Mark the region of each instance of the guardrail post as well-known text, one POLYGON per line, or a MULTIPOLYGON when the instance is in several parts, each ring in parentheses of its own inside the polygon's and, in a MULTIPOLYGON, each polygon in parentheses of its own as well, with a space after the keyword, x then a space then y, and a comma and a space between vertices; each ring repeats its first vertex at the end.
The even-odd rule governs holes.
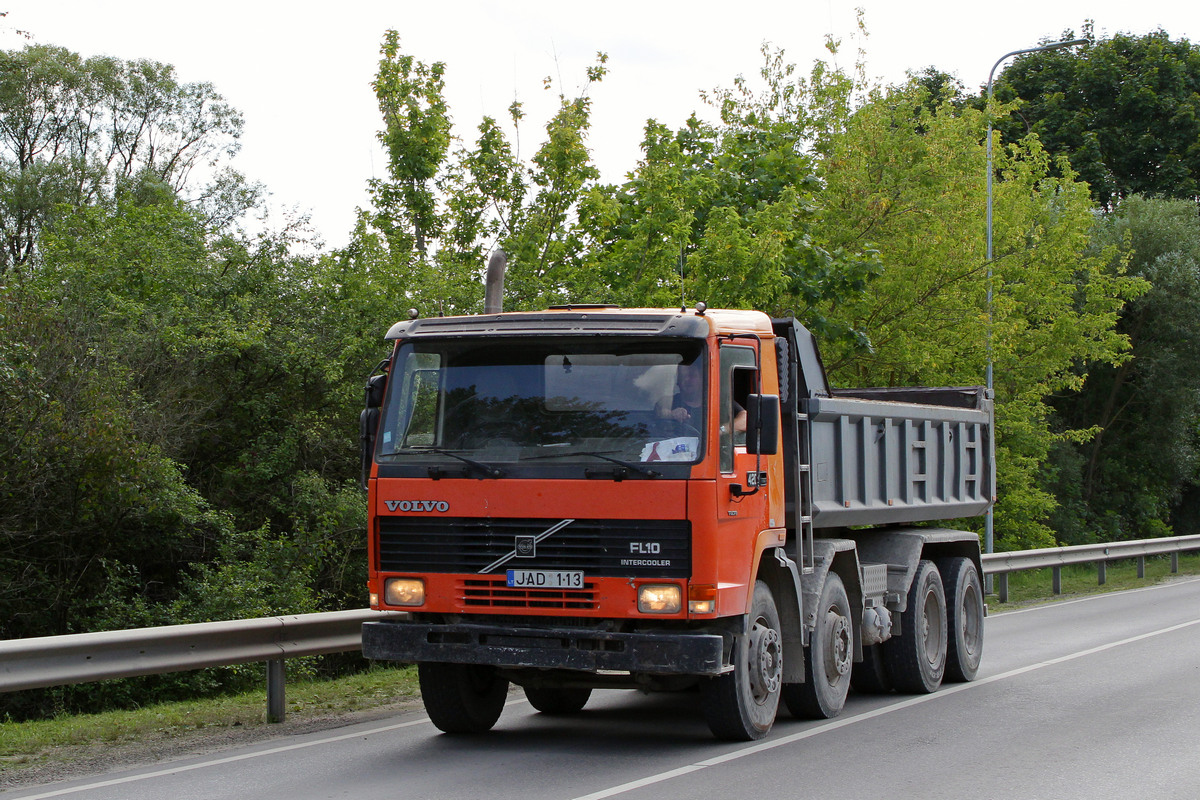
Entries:
POLYGON ((1146 560, 1144 556, 1139 556, 1137 560, 1137 576, 1140 580, 1145 578, 1145 572, 1146 560))
POLYGON ((1058 595, 1062 593, 1062 571, 1060 566, 1056 566, 1052 568, 1052 591, 1054 595, 1058 595))
POLYGON ((1174 551, 1171 555, 1171 574, 1177 574, 1179 570, 1179 553, 1174 551))
POLYGON ((1107 562, 1102 560, 1098 562, 1098 585, 1106 585, 1106 572, 1107 562))
POLYGON ((285 696, 286 674, 285 659, 274 659, 267 662, 267 722, 272 723, 284 722, 286 710, 285 696))
POLYGON ((1009 573, 1000 573, 997 578, 999 602, 1003 603, 1007 603, 1009 598, 1009 573))

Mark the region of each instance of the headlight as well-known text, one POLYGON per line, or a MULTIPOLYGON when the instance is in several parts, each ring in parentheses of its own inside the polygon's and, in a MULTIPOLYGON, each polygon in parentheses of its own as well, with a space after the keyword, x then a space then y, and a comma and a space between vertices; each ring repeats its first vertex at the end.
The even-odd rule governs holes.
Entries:
POLYGON ((644 585, 638 588, 638 610, 643 613, 673 614, 680 612, 682 605, 682 591, 678 585, 671 584, 667 585, 644 585))
POLYGON ((387 605, 400 606, 419 606, 425 604, 425 585, 423 579, 411 578, 390 578, 385 583, 384 600, 387 605))

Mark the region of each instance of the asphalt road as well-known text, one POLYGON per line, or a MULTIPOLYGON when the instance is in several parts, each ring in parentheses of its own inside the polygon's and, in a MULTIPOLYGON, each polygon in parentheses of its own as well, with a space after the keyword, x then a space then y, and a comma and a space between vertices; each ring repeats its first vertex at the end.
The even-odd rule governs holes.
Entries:
POLYGON ((454 737, 439 734, 420 712, 311 735, 289 737, 203 757, 64 783, 4 792, 2 798, 269 800, 346 798, 571 800, 758 797, 817 798, 1187 798, 1200 798, 1200 579, 1181 579, 1170 584, 1005 613, 988 618, 983 666, 975 683, 950 685, 929 696, 852 696, 840 718, 821 722, 791 720, 784 710, 769 739, 751 744, 718 743, 711 738, 692 693, 647 696, 623 691, 597 691, 583 714, 565 719, 540 716, 515 692, 495 730, 482 736, 454 737))

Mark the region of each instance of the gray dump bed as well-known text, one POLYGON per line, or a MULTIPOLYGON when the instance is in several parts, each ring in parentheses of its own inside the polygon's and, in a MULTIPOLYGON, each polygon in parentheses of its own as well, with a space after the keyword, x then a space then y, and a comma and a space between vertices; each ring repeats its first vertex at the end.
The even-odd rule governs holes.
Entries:
POLYGON ((831 397, 810 397, 801 401, 801 410, 808 416, 813 494, 812 512, 814 528, 888 524, 961 518, 984 514, 994 496, 993 404, 982 387, 963 388, 834 390, 831 397))

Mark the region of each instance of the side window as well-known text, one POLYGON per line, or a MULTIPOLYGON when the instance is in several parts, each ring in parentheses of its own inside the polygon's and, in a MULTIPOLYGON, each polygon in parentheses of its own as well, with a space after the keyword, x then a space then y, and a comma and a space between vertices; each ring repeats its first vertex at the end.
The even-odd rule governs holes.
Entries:
POLYGON ((442 361, 440 354, 407 352, 399 369, 394 368, 389 380, 392 396, 389 400, 379 447, 381 454, 389 454, 401 447, 428 446, 435 444, 440 372, 442 361))
POLYGON ((754 392, 757 378, 755 352, 752 347, 733 345, 722 346, 720 353, 720 468, 722 472, 731 472, 734 468, 734 444, 744 444, 744 431, 734 431, 739 411, 744 410, 747 396, 754 392))
POLYGON ((435 430, 437 409, 439 369, 420 369, 412 372, 411 393, 411 413, 405 434, 401 439, 404 447, 426 447, 435 445, 435 430))

